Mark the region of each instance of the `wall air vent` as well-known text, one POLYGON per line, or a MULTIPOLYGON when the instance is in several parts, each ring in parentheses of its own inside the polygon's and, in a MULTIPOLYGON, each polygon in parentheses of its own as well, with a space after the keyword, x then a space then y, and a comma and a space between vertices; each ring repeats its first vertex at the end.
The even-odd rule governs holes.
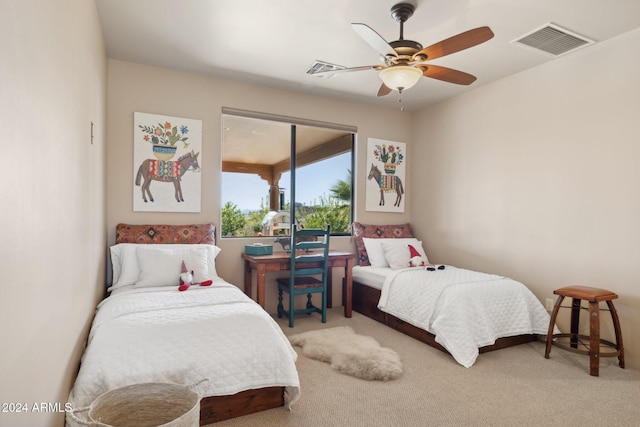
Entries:
MULTIPOLYGON (((313 75, 317 73, 345 69, 346 67, 316 60, 316 61, 311 64, 311 66, 306 70, 306 74, 313 75)), ((319 77, 330 78, 334 76, 331 72, 323 75, 317 76, 319 77)))
POLYGON ((517 39, 512 41, 512 43, 518 43, 538 50, 554 56, 560 56, 589 45, 595 43, 594 41, 569 31, 556 25, 549 23, 517 39))

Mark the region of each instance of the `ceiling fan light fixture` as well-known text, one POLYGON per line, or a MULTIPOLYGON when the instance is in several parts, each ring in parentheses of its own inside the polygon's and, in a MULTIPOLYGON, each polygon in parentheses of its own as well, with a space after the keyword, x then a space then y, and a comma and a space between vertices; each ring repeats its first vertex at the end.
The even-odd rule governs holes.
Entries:
POLYGON ((416 67, 405 65, 396 65, 384 69, 380 71, 379 75, 384 84, 391 89, 401 92, 414 86, 423 74, 422 70, 416 67))

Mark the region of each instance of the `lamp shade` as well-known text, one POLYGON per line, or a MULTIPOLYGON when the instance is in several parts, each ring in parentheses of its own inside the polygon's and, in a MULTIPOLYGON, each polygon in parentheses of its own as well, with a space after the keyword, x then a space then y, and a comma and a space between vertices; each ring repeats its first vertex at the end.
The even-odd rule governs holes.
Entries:
POLYGON ((422 70, 415 67, 404 65, 396 65, 384 69, 380 71, 379 76, 388 88, 401 92, 414 86, 423 74, 422 70))

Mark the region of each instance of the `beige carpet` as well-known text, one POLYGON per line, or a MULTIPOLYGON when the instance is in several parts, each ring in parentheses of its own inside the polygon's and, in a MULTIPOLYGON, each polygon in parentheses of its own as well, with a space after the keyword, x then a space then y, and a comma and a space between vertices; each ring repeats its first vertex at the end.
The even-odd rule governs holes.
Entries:
POLYGON ((397 350, 402 360, 404 372, 400 378, 387 382, 367 381, 340 374, 325 363, 302 356, 300 348, 295 347, 299 355, 297 365, 301 383, 301 398, 290 411, 279 408, 214 424, 218 427, 237 426, 569 426, 640 426, 640 371, 618 368, 616 358, 602 358, 600 366, 600 377, 591 377, 588 372, 588 357, 553 348, 549 360, 544 359, 544 343, 536 342, 480 355, 475 364, 467 369, 458 364, 448 355, 354 312, 353 319, 343 318, 341 307, 329 310, 327 324, 322 324, 318 315, 296 317, 295 328, 289 328, 284 320, 277 320, 287 335, 323 328, 349 325, 359 334, 372 336, 383 346, 397 350))

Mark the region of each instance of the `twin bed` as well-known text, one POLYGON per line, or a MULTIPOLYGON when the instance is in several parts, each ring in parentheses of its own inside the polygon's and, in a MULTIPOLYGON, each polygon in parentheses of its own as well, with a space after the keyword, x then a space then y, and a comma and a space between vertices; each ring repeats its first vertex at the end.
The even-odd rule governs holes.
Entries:
POLYGON ((112 389, 138 383, 165 382, 191 386, 203 397, 200 403, 200 425, 206 424, 275 407, 291 407, 300 394, 299 380, 295 364, 297 356, 283 332, 271 316, 239 289, 218 276, 215 267, 215 258, 219 251, 215 244, 215 227, 211 224, 182 226, 150 225, 135 226, 120 224, 117 228, 116 244, 110 249, 113 268, 113 283, 109 290, 110 294, 98 306, 76 381, 68 399, 75 409, 89 406, 98 396, 112 389), (210 286, 193 285, 188 290, 180 292, 178 286, 183 261, 189 271, 193 271, 194 283, 213 281, 210 286))
POLYGON ((474 364, 479 353, 503 348, 536 340, 538 335, 546 335, 549 324, 549 314, 529 289, 519 282, 505 277, 462 269, 451 266, 431 265, 409 268, 412 253, 407 246, 412 245, 419 254, 419 259, 413 261, 429 263, 420 241, 413 236, 409 224, 391 225, 367 225, 355 222, 353 226, 353 231, 359 265, 353 269, 353 309, 365 315, 450 354, 462 366, 469 367, 474 364))

